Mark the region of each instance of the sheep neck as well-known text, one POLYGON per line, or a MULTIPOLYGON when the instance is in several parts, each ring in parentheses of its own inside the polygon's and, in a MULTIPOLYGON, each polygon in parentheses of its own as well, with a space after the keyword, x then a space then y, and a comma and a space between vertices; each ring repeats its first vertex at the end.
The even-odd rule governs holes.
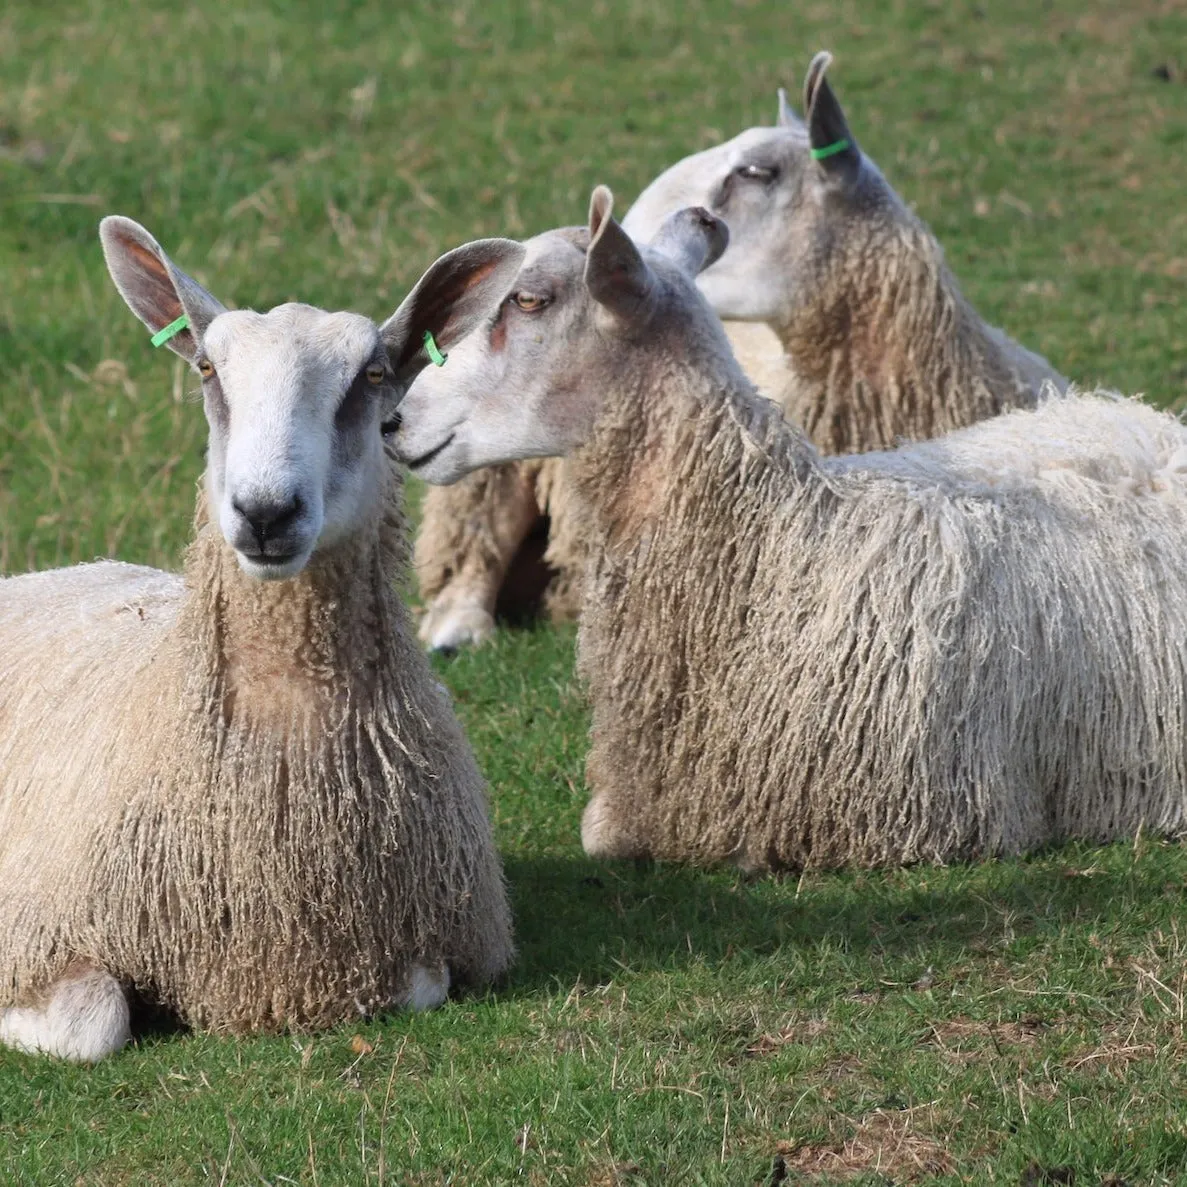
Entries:
POLYGON ((721 536, 726 543, 737 529, 730 511, 730 494, 740 482, 798 487, 817 466, 817 452, 799 430, 785 420, 778 406, 759 395, 737 365, 721 332, 719 341, 709 336, 678 350, 648 353, 626 381, 607 385, 602 408, 589 441, 569 459, 569 474, 579 499, 588 509, 593 530, 603 543, 593 553, 612 558, 678 521, 680 533, 695 533, 699 540, 721 536))
POLYGON ((182 638, 190 640, 192 672, 200 678, 202 699, 217 698, 225 724, 238 718, 285 728, 303 728, 310 720, 335 718, 346 706, 367 705, 381 684, 382 668, 392 655, 385 643, 392 635, 399 610, 395 586, 404 568, 405 550, 399 479, 393 468, 383 506, 375 514, 375 522, 323 555, 316 555, 296 578, 266 583, 246 576, 216 526, 208 521, 203 499, 199 504, 195 537, 187 554, 185 568, 187 597, 182 638))
POLYGON ((997 340, 961 293, 933 236, 921 225, 896 227, 893 235, 846 249, 846 259, 815 284, 803 286, 808 298, 786 323, 775 326, 794 376, 787 401, 791 413, 819 448, 832 454, 893 447, 899 439, 925 439, 1035 400, 1032 387, 1008 355, 1004 340, 997 340))

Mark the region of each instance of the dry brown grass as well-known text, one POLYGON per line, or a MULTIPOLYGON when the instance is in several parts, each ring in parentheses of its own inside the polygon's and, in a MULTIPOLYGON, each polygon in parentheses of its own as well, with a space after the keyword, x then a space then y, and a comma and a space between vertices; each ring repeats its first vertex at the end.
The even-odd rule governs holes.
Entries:
POLYGON ((895 1182, 921 1182, 937 1175, 953 1173, 958 1165, 947 1149, 947 1137, 937 1132, 942 1124, 933 1103, 897 1111, 875 1110, 854 1123, 848 1135, 836 1141, 797 1144, 778 1149, 785 1167, 800 1177, 819 1182, 845 1182, 863 1175, 877 1173, 895 1182))

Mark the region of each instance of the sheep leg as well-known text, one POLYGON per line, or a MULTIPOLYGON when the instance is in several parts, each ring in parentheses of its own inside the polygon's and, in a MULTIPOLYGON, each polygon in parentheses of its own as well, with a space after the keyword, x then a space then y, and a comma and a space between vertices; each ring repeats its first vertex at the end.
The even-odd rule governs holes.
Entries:
POLYGON ((434 967, 414 963, 409 972, 409 985, 401 1004, 407 1008, 417 1012, 436 1008, 444 1003, 448 995, 451 980, 449 966, 444 964, 434 967))
POLYGON ((648 847, 638 837, 633 837, 621 828, 607 796, 602 794, 592 797, 583 813, 581 827, 581 838, 583 849, 588 856, 599 859, 629 859, 649 856, 648 847))
POLYGON ((536 477, 540 463, 519 461, 479 470, 450 487, 430 487, 425 497, 423 517, 415 546, 415 566, 426 607, 417 633, 430 650, 451 650, 463 645, 483 643, 494 632, 494 608, 501 585, 515 554, 541 513, 536 498, 536 477))
POLYGON ((131 1038, 128 1002, 120 984, 109 972, 83 962, 76 962, 40 995, 36 1004, 0 1009, 0 1042, 26 1052, 47 1054, 69 1061, 93 1063, 120 1049, 131 1038))

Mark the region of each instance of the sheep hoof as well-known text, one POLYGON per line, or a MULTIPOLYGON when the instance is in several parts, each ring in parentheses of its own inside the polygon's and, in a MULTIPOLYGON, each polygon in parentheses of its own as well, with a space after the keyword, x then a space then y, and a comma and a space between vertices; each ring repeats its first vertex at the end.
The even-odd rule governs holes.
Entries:
POLYGON ((605 796, 595 796, 587 805, 582 815, 581 834, 582 846, 588 856, 599 859, 628 859, 648 856, 646 847, 622 832, 617 826, 605 796))
POLYGON ((494 616, 481 605, 472 602, 444 604, 436 603, 429 607, 422 618, 418 630, 419 637, 430 651, 455 651, 466 646, 478 646, 485 642, 493 635, 495 628, 494 616))
POLYGON ((412 966, 409 975, 409 986, 403 1001, 404 1007, 416 1011, 422 1011, 436 1008, 444 1003, 447 998, 450 985, 450 974, 448 965, 444 964, 433 968, 417 964, 412 966))
POLYGON ((120 983, 104 970, 87 965, 74 967, 56 981, 42 996, 38 1006, 15 1006, 0 1010, 0 1042, 29 1053, 40 1053, 75 1062, 94 1063, 122 1048, 131 1038, 128 1003, 120 983))

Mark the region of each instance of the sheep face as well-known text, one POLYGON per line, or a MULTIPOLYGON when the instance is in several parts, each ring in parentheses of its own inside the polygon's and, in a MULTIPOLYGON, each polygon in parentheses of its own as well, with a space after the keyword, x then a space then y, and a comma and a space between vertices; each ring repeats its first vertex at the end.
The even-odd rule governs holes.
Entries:
POLYGON ((683 159, 659 176, 646 188, 625 216, 622 226, 638 242, 648 242, 672 211, 691 205, 700 205, 724 220, 730 228, 730 246, 723 256, 700 276, 698 284, 719 317, 760 321, 771 320, 791 302, 792 270, 787 267, 787 228, 804 221, 804 210, 820 201, 812 185, 807 132, 801 127, 752 128, 724 144, 683 159))
POLYGON ((372 515, 382 494, 382 409, 393 408, 399 393, 383 340, 370 319, 349 313, 329 313, 301 304, 284 304, 265 314, 227 310, 193 279, 176 267, 148 232, 130 220, 114 217, 102 221, 100 234, 111 275, 132 311, 200 374, 209 429, 207 498, 221 531, 246 575, 261 579, 284 579, 300 573, 317 550, 332 548, 372 515))
POLYGON ((443 366, 424 369, 399 407, 401 425, 396 438, 397 451, 412 471, 432 482, 449 482, 478 467, 508 457, 546 456, 560 453, 582 441, 593 410, 581 401, 552 397, 547 376, 555 377, 557 387, 568 391, 583 362, 578 346, 589 336, 590 308, 582 298, 582 271, 585 259, 581 231, 544 234, 526 242, 523 267, 491 310, 485 324, 450 350, 443 366))
POLYGON ((480 466, 530 457, 564 455, 587 441, 606 394, 624 383, 652 384, 672 352, 687 353, 688 342, 709 341, 729 354, 719 323, 695 289, 695 274, 719 256, 729 238, 723 223, 701 210, 682 210, 667 220, 649 247, 639 250, 612 217, 611 192, 600 186, 592 195, 589 228, 567 228, 543 234, 525 243, 522 264, 476 330, 453 347, 444 366, 421 371, 401 405, 396 450, 413 471, 433 483, 450 483, 480 466))
POLYGON ((287 578, 300 572, 315 552, 332 548, 374 515, 383 489, 381 409, 395 401, 393 377, 376 326, 367 318, 349 313, 329 313, 302 304, 285 304, 263 314, 246 311, 225 312, 214 319, 204 333, 196 357, 210 430, 206 479, 209 502, 225 538, 247 575, 263 579, 287 578))
POLYGON ((854 242, 865 243, 880 221, 892 225, 899 202, 874 165, 860 151, 824 75, 832 57, 821 53, 812 61, 805 84, 806 123, 793 114, 781 90, 778 127, 752 128, 724 144, 683 159, 659 176, 640 196, 623 221, 623 228, 641 243, 649 240, 672 210, 698 204, 727 222, 731 244, 720 260, 701 275, 698 284, 719 317, 786 324, 835 268, 852 266, 854 242))
POLYGON ((394 408, 411 378, 428 361, 422 335, 436 331, 445 346, 466 333, 517 267, 523 250, 510 240, 478 241, 440 259, 382 329, 360 314, 326 312, 304 304, 283 304, 266 313, 229 311, 172 262, 149 233, 130 219, 104 218, 99 231, 110 273, 128 305, 162 343, 188 361, 200 375, 209 430, 207 499, 224 537, 247 576, 260 579, 285 579, 299 574, 316 553, 330 549, 374 521, 385 489, 383 433, 395 427, 394 408))

